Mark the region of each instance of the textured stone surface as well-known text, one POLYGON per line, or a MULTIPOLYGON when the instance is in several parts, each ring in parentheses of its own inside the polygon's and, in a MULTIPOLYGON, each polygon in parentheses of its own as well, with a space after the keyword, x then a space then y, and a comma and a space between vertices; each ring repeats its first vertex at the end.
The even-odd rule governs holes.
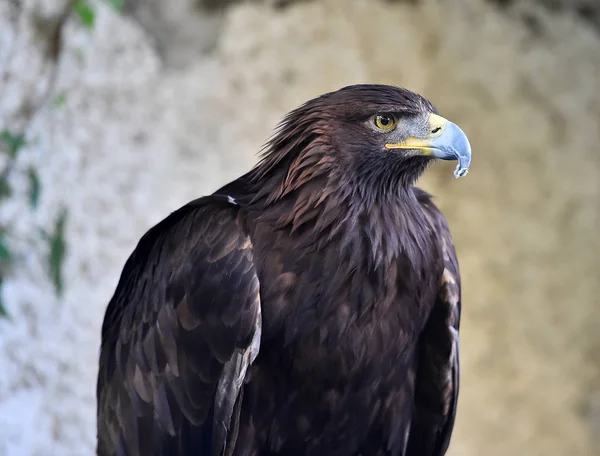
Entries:
POLYGON ((141 25, 166 67, 185 68, 206 54, 214 50, 222 27, 227 1, 221 2, 214 0, 201 1, 197 0, 179 0, 175 2, 166 2, 162 0, 130 0, 125 3, 125 13, 132 16, 141 25))
POLYGON ((276 11, 283 9, 295 4, 315 0, 178 0, 174 2, 159 0, 125 0, 125 13, 131 15, 142 27, 148 35, 166 68, 175 68, 182 69, 192 64, 200 57, 214 51, 222 31, 224 18, 228 9, 237 4, 243 3, 269 7, 276 11))
POLYGON ((61 28, 62 46, 54 59, 52 31, 65 1, 0 1, 0 128, 25 129, 30 145, 19 155, 19 171, 34 163, 40 168, 43 189, 39 211, 27 210, 24 173, 13 173, 14 199, 0 207, 0 218, 11 220, 19 234, 12 246, 21 253, 16 271, 5 286, 5 298, 13 321, 0 321, 0 456, 93 454, 96 369, 100 322, 125 260, 141 235, 173 209, 239 175, 255 162, 255 155, 283 113, 309 98, 354 82, 380 82, 401 85, 421 92, 470 135, 475 157, 468 178, 457 181, 452 177, 453 164, 435 164, 422 182, 448 214, 459 251, 464 283, 464 316, 461 335, 463 375, 457 427, 451 455, 598 455, 600 400, 600 347, 598 301, 600 293, 600 239, 597 235, 600 212, 600 39, 593 25, 574 14, 529 6, 535 27, 527 26, 513 10, 484 0, 467 0, 402 2, 364 0, 303 2, 279 10, 258 2, 236 4, 219 14, 214 43, 203 51, 193 47, 172 64, 157 50, 154 35, 132 15, 119 16, 99 2, 95 27, 86 31, 73 16, 61 28), (44 246, 32 240, 37 226, 50 224, 63 203, 69 207, 65 297, 58 301, 46 277, 44 246), (40 103, 64 93, 63 106, 40 103), (47 32, 35 32, 40 16, 47 32))
POLYGON ((600 2, 593 0, 487 0, 493 3, 504 9, 511 10, 530 24, 532 20, 535 21, 536 11, 543 9, 551 13, 562 15, 570 15, 581 20, 592 27, 600 34, 600 2))

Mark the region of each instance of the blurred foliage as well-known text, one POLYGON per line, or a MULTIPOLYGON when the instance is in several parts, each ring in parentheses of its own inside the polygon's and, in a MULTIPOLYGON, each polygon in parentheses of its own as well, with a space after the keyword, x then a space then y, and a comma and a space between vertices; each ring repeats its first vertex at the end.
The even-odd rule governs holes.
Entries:
POLYGON ((10 197, 12 194, 12 189, 9 184, 7 180, 2 176, 0 176, 0 199, 7 198, 5 197, 10 197))
POLYGON ((11 252, 6 244, 6 239, 4 231, 0 230, 0 290, 0 317, 8 317, 8 314, 4 305, 3 295, 1 291, 2 291, 2 287, 4 272, 10 265, 12 258, 11 252))
MULTIPOLYGON (((63 288, 62 270, 66 251, 65 230, 67 212, 63 209, 59 214, 52 230, 48 233, 43 229, 39 229, 49 249, 48 260, 48 275, 54 285, 57 295, 61 295, 63 288)), ((3 130, 0 134, 0 152, 5 153, 6 161, 3 169, 0 173, 0 200, 10 197, 13 193, 9 178, 15 168, 15 164, 19 153, 28 143, 22 133, 16 133, 9 130, 3 130)), ((10 272, 18 255, 14 255, 10 247, 10 239, 15 236, 10 230, 10 225, 0 223, 0 317, 9 317, 3 301, 2 286, 6 277, 10 272)), ((39 176, 36 168, 32 166, 27 169, 28 189, 28 197, 30 208, 34 211, 38 206, 42 188, 39 176)))
MULTIPOLYGON (((94 9, 90 2, 85 0, 75 0, 72 7, 74 12, 79 18, 81 22, 86 28, 91 29, 95 25, 96 14, 94 9)), ((103 0, 116 11, 120 13, 123 11, 124 5, 124 0, 103 0)))
MULTIPOLYGON (((65 230, 67 218, 67 211, 63 208, 59 213, 53 227, 50 231, 40 228, 39 233, 48 246, 47 268, 49 277, 53 284, 57 295, 61 296, 64 288, 63 275, 63 265, 67 248, 65 237, 65 230)), ((14 168, 19 151, 27 145, 25 135, 6 129, 0 132, 0 151, 6 155, 6 163, 4 168, 0 173, 0 202, 14 194, 9 179, 14 168)), ((12 234, 8 226, 0 223, 0 317, 9 317, 4 304, 2 286, 18 255, 13 255, 9 247, 12 234)), ((96 19, 96 12, 91 2, 86 0, 74 0, 72 4, 72 12, 77 16, 84 27, 91 30, 94 26, 96 19)), ((29 207, 33 210, 38 208, 42 187, 38 172, 34 167, 29 167, 27 171, 29 207)), ((124 0, 104 0, 104 2, 120 14, 124 7, 124 0)), ((59 107, 65 104, 66 98, 65 93, 60 93, 52 101, 53 107, 59 107)))
POLYGON ((5 130, 0 133, 0 140, 4 142, 6 149, 8 153, 9 159, 14 159, 21 148, 26 144, 25 140, 24 135, 20 134, 15 134, 6 130, 5 130))
POLYGON ((83 0, 76 0, 73 5, 73 10, 79 18, 84 26, 88 28, 93 28, 95 21, 95 12, 92 7, 87 1, 83 0))
POLYGON ((38 205, 41 188, 41 186, 38 174, 35 168, 31 167, 28 169, 29 187, 29 201, 32 209, 36 209, 38 205))
POLYGON ((61 297, 63 290, 63 279, 62 268, 66 252, 65 230, 67 217, 67 211, 63 208, 56 219, 54 228, 50 233, 42 231, 44 237, 49 245, 48 268, 51 280, 53 281, 57 295, 61 297))
POLYGON ((108 4, 112 6, 117 12, 122 12, 124 7, 124 0, 105 0, 108 4))
POLYGON ((63 106, 66 100, 66 97, 64 93, 60 93, 62 94, 57 95, 54 100, 53 103, 54 107, 58 107, 63 106))

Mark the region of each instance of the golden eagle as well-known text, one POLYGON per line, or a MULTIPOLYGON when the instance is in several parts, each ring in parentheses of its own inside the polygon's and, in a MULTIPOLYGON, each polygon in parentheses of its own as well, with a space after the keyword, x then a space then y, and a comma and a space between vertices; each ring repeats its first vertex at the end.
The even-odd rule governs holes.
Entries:
POLYGON ((458 126, 438 115, 433 105, 422 96, 402 88, 380 85, 355 85, 313 99, 287 115, 266 147, 261 161, 251 171, 212 194, 190 202, 147 231, 127 261, 104 317, 97 389, 97 454, 102 456, 173 455, 236 456, 437 456, 446 453, 454 422, 459 384, 458 335, 461 309, 459 268, 447 223, 427 194, 412 185, 434 158, 458 160, 455 176, 467 174, 472 152, 466 136, 458 126))

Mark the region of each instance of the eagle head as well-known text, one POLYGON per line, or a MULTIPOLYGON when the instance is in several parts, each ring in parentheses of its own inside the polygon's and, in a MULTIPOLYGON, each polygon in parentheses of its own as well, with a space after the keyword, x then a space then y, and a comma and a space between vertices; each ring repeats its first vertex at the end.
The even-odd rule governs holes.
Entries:
POLYGON ((365 189, 370 193, 375 188, 385 191, 393 188, 410 187, 433 159, 457 160, 458 164, 454 173, 457 178, 467 174, 471 161, 471 147, 465 133, 454 123, 440 116, 433 104, 420 95, 406 89, 387 85, 362 84, 349 86, 311 100, 289 113, 280 124, 274 136, 266 147, 263 160, 258 169, 262 177, 275 168, 288 170, 277 196, 286 194, 316 177, 326 175, 329 182, 336 182, 346 188, 365 189))

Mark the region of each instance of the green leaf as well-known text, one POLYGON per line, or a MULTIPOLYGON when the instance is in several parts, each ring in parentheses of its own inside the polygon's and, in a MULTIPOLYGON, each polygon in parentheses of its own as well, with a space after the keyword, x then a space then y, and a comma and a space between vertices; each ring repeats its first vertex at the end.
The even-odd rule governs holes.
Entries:
POLYGON ((23 134, 14 134, 7 130, 3 130, 0 134, 0 138, 5 144, 8 150, 9 156, 11 159, 15 158, 18 152, 26 143, 25 139, 23 134))
POLYGON ((67 211, 63 209, 57 218, 53 232, 49 236, 48 241, 50 245, 49 262, 49 272, 50 278, 53 282, 58 296, 61 296, 63 289, 63 277, 62 272, 66 251, 65 231, 67 215, 67 211))
POLYGON ((8 247, 7 248, 6 240, 3 234, 1 235, 0 236, 0 263, 10 263, 12 256, 8 247))
POLYGON ((3 294, 2 285, 2 280, 0 277, 0 318, 10 318, 10 316, 8 313, 4 304, 3 294))
POLYGON ((40 194, 41 188, 41 184, 36 170, 32 167, 28 168, 29 190, 29 201, 32 209, 36 209, 38 205, 39 201, 40 194))
POLYGON ((7 197, 10 197, 12 194, 12 189, 8 181, 5 177, 0 177, 0 199, 7 197))
POLYGON ((124 7, 124 0, 105 0, 108 4, 114 8, 114 10, 115 10, 120 13, 123 11, 124 7))
POLYGON ((79 17, 84 26, 89 29, 93 28, 95 21, 95 12, 91 5, 85 0, 76 0, 73 5, 73 10, 79 17))
POLYGON ((58 95, 55 98, 53 103, 54 107, 58 107, 63 106, 66 100, 65 94, 62 94, 62 93, 58 95))

